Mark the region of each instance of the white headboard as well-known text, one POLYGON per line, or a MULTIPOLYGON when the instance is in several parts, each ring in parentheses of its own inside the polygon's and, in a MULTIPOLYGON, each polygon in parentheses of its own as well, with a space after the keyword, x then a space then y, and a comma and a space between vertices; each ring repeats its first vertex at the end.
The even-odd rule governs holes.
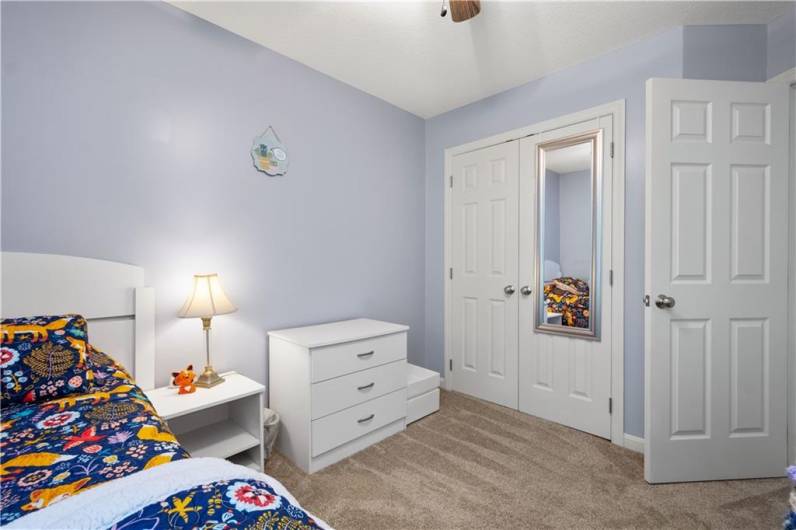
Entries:
POLYGON ((144 286, 145 273, 141 267, 120 263, 72 256, 13 252, 3 252, 0 264, 2 279, 0 286, 0 312, 3 318, 71 313, 81 314, 88 320, 89 343, 110 354, 133 372, 139 386, 147 390, 154 387, 155 329, 154 289, 144 286))

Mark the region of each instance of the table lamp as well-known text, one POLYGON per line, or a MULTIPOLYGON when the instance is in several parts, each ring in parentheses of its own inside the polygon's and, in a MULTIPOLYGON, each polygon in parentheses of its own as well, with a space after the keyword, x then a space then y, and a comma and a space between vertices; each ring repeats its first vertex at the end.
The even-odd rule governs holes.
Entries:
POLYGON ((194 275, 194 282, 192 292, 177 315, 182 318, 201 318, 205 334, 206 350, 206 366, 196 382, 196 386, 208 388, 219 384, 225 380, 213 369, 210 360, 210 342, 209 338, 212 316, 231 313, 237 310, 228 298, 222 288, 217 274, 194 275))

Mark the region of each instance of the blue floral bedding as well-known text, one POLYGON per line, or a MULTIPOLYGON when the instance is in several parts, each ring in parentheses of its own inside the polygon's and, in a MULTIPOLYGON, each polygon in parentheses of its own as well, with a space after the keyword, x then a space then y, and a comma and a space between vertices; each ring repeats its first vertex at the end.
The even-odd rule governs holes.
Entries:
POLYGON ((292 504, 284 497, 278 495, 267 482, 248 479, 250 480, 219 481, 182 491, 127 517, 113 526, 114 530, 153 529, 157 528, 223 530, 240 528, 307 530, 319 528, 315 521, 299 507, 292 504))
MULTIPOLYGON (((85 490, 139 471, 189 457, 140 389, 120 366, 102 352, 90 348, 88 355, 94 367, 95 385, 92 392, 42 402, 18 404, 3 408, 0 431, 0 524, 6 524, 85 490)), ((268 483, 252 479, 214 482, 182 491, 127 517, 111 528, 194 528, 217 529, 250 527, 265 528, 318 528, 314 520, 301 509, 275 493, 268 483)))
POLYGON ((0 427, 0 478, 2 489, 0 496, 0 523, 8 523, 31 511, 43 508, 79 491, 128 474, 189 456, 154 410, 143 393, 109 357, 102 361, 101 352, 93 352, 94 358, 101 360, 101 383, 89 393, 29 404, 15 404, 3 409, 0 427))
POLYGON ((788 467, 787 472, 792 484, 792 488, 790 493, 788 511, 783 524, 783 530, 796 530, 796 465, 788 467))

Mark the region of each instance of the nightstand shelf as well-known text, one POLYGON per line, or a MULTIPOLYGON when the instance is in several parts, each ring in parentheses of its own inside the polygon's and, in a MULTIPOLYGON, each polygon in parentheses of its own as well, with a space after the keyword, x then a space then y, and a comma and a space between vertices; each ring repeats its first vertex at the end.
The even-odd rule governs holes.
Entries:
POLYGON ((260 440, 232 421, 227 420, 202 427, 185 433, 181 434, 182 445, 190 452, 192 456, 199 457, 213 456, 223 458, 228 458, 251 448, 259 446, 260 440))
POLYGON ((227 458, 232 462, 236 464, 240 465, 259 471, 263 471, 261 467, 245 453, 240 453, 227 458))
POLYGON ((264 457, 262 441, 264 386, 235 372, 222 374, 226 381, 212 388, 197 388, 196 393, 180 395, 175 387, 163 387, 145 392, 160 416, 165 419, 183 447, 194 457, 210 457, 225 458, 242 465, 262 471, 264 457))

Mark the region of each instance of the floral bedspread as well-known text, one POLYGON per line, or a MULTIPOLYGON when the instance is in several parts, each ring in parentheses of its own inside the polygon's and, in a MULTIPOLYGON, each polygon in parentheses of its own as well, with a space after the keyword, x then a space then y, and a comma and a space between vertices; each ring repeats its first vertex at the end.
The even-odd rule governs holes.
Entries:
POLYGON ((560 313, 562 317, 562 325, 571 327, 589 328, 589 285, 584 280, 568 277, 561 277, 544 284, 544 291, 545 301, 548 313, 560 313))
POLYGON ((91 354, 98 385, 92 392, 31 404, 16 404, 3 409, 0 425, 0 479, 2 486, 0 496, 0 524, 6 524, 30 512, 47 506, 79 491, 128 474, 189 456, 154 410, 142 391, 112 359, 94 350, 91 354))
POLYGON ((787 472, 792 484, 792 488, 790 493, 788 511, 783 524, 783 530, 796 530, 796 465, 788 466, 787 472))
MULTIPOLYGON (((25 515, 105 482, 173 461, 189 457, 140 389, 123 369, 109 357, 95 349, 88 353, 94 368, 96 386, 93 392, 38 403, 13 405, 3 409, 0 425, 0 525, 7 524, 25 515)), ((180 492, 149 506, 113 526, 118 529, 191 528, 220 529, 235 528, 318 528, 314 520, 301 509, 275 493, 269 484, 258 480, 238 480, 213 482, 180 492)))
POLYGON ((180 492, 127 517, 114 526, 114 530, 153 529, 157 528, 223 530, 242 528, 251 529, 276 529, 307 530, 320 528, 315 521, 299 507, 292 504, 284 497, 277 494, 267 482, 250 479, 246 480, 217 481, 180 492))

